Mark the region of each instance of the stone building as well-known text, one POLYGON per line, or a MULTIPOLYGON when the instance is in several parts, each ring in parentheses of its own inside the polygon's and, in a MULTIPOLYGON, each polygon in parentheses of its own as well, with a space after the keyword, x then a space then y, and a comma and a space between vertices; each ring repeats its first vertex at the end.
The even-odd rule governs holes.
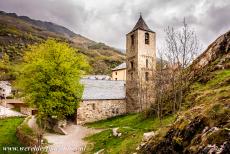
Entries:
POLYGON ((126 78, 126 63, 125 62, 119 65, 113 69, 112 70, 112 79, 115 80, 124 80, 125 82, 126 78))
POLYGON ((154 93, 154 77, 156 65, 156 33, 149 29, 149 28, 143 19, 141 15, 138 21, 134 27, 131 32, 126 35, 126 62, 127 66, 126 77, 127 77, 126 84, 127 108, 127 112, 139 112, 149 108, 152 103, 154 103, 155 96, 154 93))
POLYGON ((96 79, 92 77, 88 78, 81 79, 81 83, 84 85, 84 89, 82 101, 80 104, 80 106, 77 110, 77 124, 84 124, 84 123, 96 121, 124 114, 126 113, 126 109, 125 88, 125 83, 124 81, 104 80, 100 79, 96 79))
POLYGON ((77 111, 77 123, 82 124, 112 117, 123 114, 143 111, 148 108, 155 100, 154 87, 155 89, 154 80, 154 74, 156 66, 156 33, 149 29, 141 15, 138 21, 132 31, 126 35, 126 63, 123 63, 112 70, 112 80, 104 77, 102 78, 89 76, 81 80, 85 87, 83 95, 83 99, 77 111))

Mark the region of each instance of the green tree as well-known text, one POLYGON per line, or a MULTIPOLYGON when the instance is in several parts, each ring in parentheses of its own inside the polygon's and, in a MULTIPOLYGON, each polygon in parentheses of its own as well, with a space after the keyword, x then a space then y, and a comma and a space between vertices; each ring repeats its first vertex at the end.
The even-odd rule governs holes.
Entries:
POLYGON ((16 84, 22 93, 22 95, 29 104, 31 106, 38 107, 38 114, 40 118, 45 119, 50 117, 54 117, 58 119, 63 119, 67 116, 72 115, 76 112, 77 107, 82 97, 83 90, 83 86, 80 82, 81 76, 89 70, 89 66, 87 61, 85 57, 67 44, 65 43, 60 43, 54 40, 47 40, 46 42, 39 45, 30 46, 28 50, 25 54, 23 58, 23 63, 17 68, 20 68, 18 77, 16 81, 16 84))
POLYGON ((0 60, 0 80, 9 80, 11 74, 10 73, 12 68, 11 67, 10 61, 9 60, 9 56, 5 53, 3 53, 2 58, 0 60))

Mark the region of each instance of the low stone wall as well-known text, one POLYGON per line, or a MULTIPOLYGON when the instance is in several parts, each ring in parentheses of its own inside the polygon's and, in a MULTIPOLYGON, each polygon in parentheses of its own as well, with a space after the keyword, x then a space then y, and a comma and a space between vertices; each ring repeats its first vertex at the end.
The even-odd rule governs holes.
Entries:
POLYGON ((27 115, 32 115, 32 112, 30 108, 26 107, 20 107, 20 112, 27 115))
POLYGON ((23 122, 23 123, 18 126, 16 131, 16 135, 20 143, 24 145, 24 146, 28 146, 32 147, 37 145, 37 141, 34 134, 33 130, 29 127, 27 123, 30 117, 27 117, 23 122))
POLYGON ((20 112, 27 115, 33 115, 33 111, 38 110, 36 108, 24 107, 20 107, 20 112))
POLYGON ((116 100, 85 100, 80 103, 80 107, 77 110, 77 124, 82 124, 90 122, 92 122, 100 120, 105 119, 116 116, 121 115, 126 113, 126 103, 125 99, 120 99, 116 100))

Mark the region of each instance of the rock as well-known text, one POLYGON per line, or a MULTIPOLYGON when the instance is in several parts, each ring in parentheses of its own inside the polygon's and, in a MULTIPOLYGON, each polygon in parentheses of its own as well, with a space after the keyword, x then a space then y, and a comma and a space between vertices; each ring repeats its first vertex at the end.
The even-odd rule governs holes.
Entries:
POLYGON ((53 131, 60 134, 65 135, 69 134, 61 127, 57 125, 55 127, 54 125, 53 131))
POLYGON ((58 126, 63 128, 66 127, 67 123, 67 120, 61 120, 59 121, 58 122, 58 126))
POLYGON ((119 132, 117 136, 119 137, 123 134, 120 133, 119 132))
POLYGON ((155 137, 155 133, 153 132, 146 132, 148 133, 144 133, 143 137, 142 142, 146 142, 150 140, 154 135, 155 137))
POLYGON ((226 153, 230 153, 230 142, 226 141, 227 142, 224 142, 223 146, 222 144, 219 152, 222 154, 226 153))
MULTIPOLYGON (((202 140, 207 140, 207 138, 209 135, 214 133, 220 129, 216 127, 213 127, 211 128, 208 130, 209 129, 205 130, 204 128, 202 136, 202 140)), ((205 126, 205 128, 206 128, 206 127, 205 126)))
POLYGON ((114 136, 118 136, 119 138, 122 134, 118 132, 118 129, 120 128, 114 128, 112 129, 113 135, 114 136))
POLYGON ((144 143, 142 143, 141 142, 140 147, 142 147, 146 144, 144 143))
POLYGON ((103 149, 100 150, 93 154, 103 154, 101 153, 105 150, 103 149))
POLYGON ((209 129, 209 127, 207 126, 203 129, 202 134, 206 133, 209 129))

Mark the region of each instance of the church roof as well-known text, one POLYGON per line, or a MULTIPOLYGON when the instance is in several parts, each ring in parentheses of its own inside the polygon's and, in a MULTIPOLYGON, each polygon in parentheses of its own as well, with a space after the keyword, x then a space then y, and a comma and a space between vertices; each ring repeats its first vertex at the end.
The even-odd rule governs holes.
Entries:
POLYGON ((88 79, 101 80, 111 80, 111 77, 107 75, 87 75, 82 78, 84 79, 88 79))
POLYGON ((83 100, 104 100, 121 99, 125 99, 125 81, 105 80, 86 79, 81 79, 81 83, 84 85, 83 100))
POLYGON ((140 15, 139 19, 134 27, 131 32, 136 31, 138 29, 145 30, 146 31, 153 32, 147 25, 143 18, 142 19, 142 15, 140 15))
POLYGON ((112 69, 113 71, 117 70, 126 69, 126 63, 125 62, 112 69))

